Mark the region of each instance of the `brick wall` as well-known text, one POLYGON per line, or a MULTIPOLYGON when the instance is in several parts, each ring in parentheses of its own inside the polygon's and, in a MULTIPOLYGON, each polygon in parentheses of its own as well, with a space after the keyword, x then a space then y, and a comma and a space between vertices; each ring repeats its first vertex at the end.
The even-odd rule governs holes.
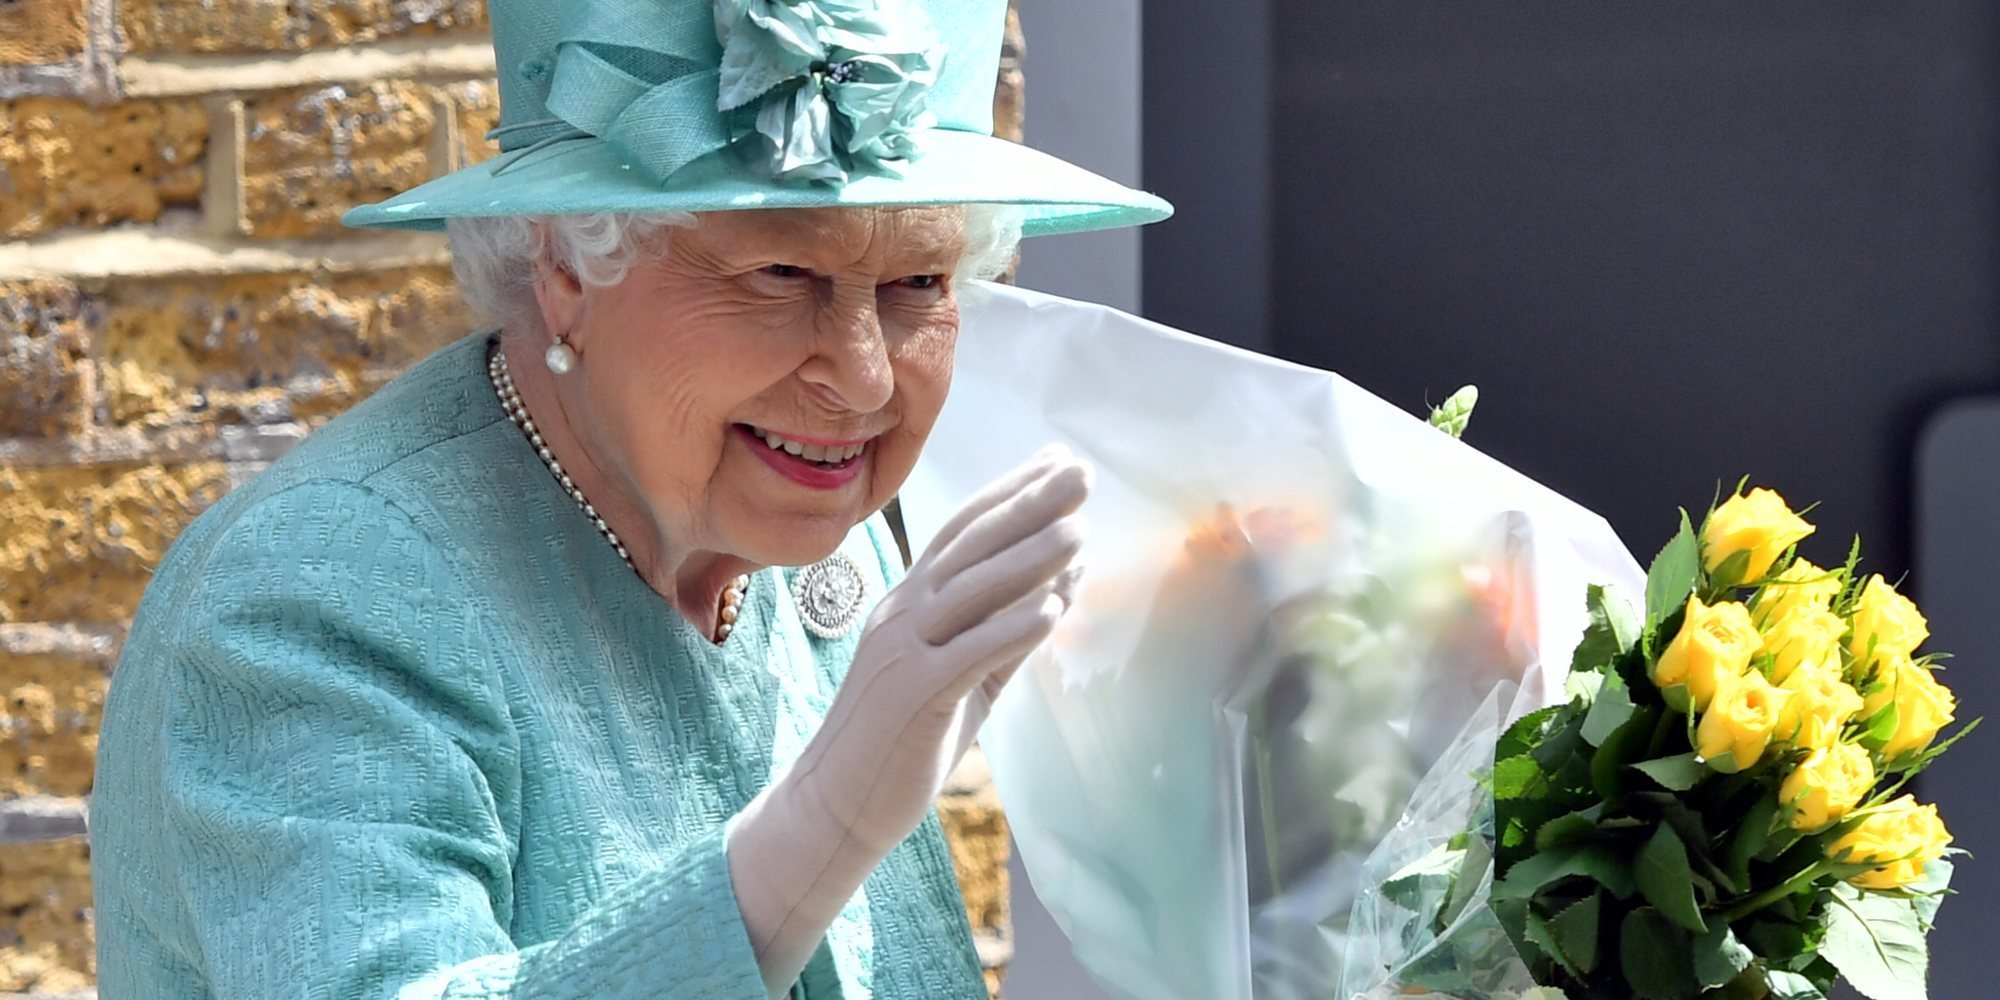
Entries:
MULTIPOLYGON (((343 231, 339 214, 490 154, 483 133, 499 116, 482 0, 0 0, 0 994, 89 995, 93 977, 86 819, 99 712, 124 630, 152 568, 181 527, 221 495, 424 354, 470 329, 438 237, 343 231)), ((941 806, 993 989, 1008 955, 1004 819, 977 759, 958 775, 941 806)), ((1020 136, 1019 26, 1010 18, 1010 42, 996 109, 1003 134, 1020 136)))

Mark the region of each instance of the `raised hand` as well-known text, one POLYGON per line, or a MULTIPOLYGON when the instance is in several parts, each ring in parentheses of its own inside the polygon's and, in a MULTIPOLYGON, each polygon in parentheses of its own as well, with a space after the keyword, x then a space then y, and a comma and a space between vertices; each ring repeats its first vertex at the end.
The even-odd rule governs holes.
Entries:
POLYGON ((1090 470, 1065 449, 1051 448, 980 492, 948 521, 902 582, 883 597, 864 628, 852 665, 821 728, 798 759, 744 810, 732 824, 728 850, 739 903, 773 996, 789 985, 838 911, 877 863, 921 822, 998 694, 1030 652, 1049 635, 1073 598, 1084 528, 1078 510, 1089 492, 1090 470))

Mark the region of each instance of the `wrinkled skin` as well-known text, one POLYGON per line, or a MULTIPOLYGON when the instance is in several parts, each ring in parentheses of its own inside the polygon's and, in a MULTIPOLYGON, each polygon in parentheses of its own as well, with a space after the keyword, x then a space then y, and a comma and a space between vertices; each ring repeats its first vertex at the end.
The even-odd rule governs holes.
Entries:
POLYGON ((893 498, 913 467, 949 390, 959 316, 952 275, 965 243, 962 211, 948 206, 900 209, 755 210, 706 214, 694 228, 667 230, 665 253, 650 256, 616 286, 597 289, 545 261, 535 273, 541 329, 508 328, 502 337, 517 387, 554 453, 625 544, 642 576, 703 632, 713 632, 721 590, 737 575, 770 565, 805 565, 829 555, 850 530, 893 498), (766 447, 740 430, 744 424, 796 437, 867 442, 854 480, 830 490, 805 486, 772 469, 753 449, 766 447), (558 334, 579 354, 574 371, 555 377, 540 360, 558 334))

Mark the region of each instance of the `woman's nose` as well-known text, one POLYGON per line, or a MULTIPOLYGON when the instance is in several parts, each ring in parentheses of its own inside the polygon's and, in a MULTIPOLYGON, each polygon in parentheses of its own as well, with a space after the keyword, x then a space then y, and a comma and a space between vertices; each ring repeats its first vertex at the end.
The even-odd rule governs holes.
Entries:
POLYGON ((822 316, 817 333, 816 351, 801 370, 801 377, 827 396, 829 404, 855 412, 873 412, 887 405, 894 391, 894 376, 884 332, 871 295, 866 303, 835 302, 822 316))

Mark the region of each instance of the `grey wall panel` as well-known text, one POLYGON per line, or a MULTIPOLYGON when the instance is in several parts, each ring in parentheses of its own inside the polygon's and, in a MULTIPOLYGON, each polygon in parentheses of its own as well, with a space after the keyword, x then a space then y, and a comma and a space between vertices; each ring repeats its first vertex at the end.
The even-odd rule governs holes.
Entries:
POLYGON ((1983 716, 1989 724, 1938 761, 1920 780, 1922 797, 1937 802, 1958 846, 1974 856, 1957 864, 1953 887, 1960 895, 1944 903, 1932 938, 1933 966, 1932 997, 1951 998, 1993 996, 2000 941, 1992 911, 2000 905, 2000 798, 1995 765, 2000 762, 2000 590, 1993 581, 2000 570, 2000 397, 1963 401, 1941 411, 1925 431, 1917 456, 1913 589, 1932 626, 1931 648, 1958 653, 1943 676, 1958 698, 1961 721, 1983 716))
MULTIPOLYGON (((1141 129, 1141 33, 1139 0, 1018 0, 1027 47, 1024 69, 1027 79, 1026 138, 1029 144, 1127 184, 1140 183, 1141 129)), ((1128 230, 1033 239, 1024 244, 1017 280, 1022 286, 1135 311, 1141 306, 1140 234, 1128 230)), ((1009 1000, 1104 1000, 1107 996, 1072 957, 1066 937, 1038 901, 1017 853, 1010 864, 1015 959, 1004 986, 1009 1000)))

